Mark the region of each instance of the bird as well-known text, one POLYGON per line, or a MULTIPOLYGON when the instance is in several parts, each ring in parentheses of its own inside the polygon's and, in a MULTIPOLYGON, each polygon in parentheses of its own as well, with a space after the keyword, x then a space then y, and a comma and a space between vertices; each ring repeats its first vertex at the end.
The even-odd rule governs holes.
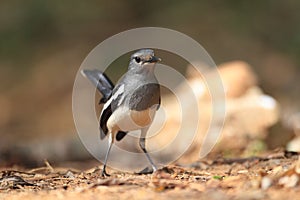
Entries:
POLYGON ((89 79, 102 95, 99 103, 104 104, 100 116, 99 122, 100 136, 101 140, 108 136, 108 145, 101 174, 103 177, 110 176, 106 171, 107 163, 112 146, 115 141, 120 141, 131 131, 140 130, 139 145, 152 167, 152 172, 156 171, 157 168, 149 154, 146 148, 146 136, 149 128, 153 121, 156 112, 159 108, 161 103, 161 97, 160 86, 154 72, 156 63, 161 61, 161 59, 155 56, 153 49, 140 49, 131 55, 129 65, 127 71, 116 84, 115 86, 105 73, 99 70, 82 70, 82 74, 89 79))

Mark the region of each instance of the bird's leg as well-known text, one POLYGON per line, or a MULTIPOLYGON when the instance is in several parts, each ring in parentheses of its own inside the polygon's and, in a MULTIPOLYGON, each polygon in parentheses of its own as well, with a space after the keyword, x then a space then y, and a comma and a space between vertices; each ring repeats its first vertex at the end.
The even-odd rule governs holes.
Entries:
POLYGON ((147 151, 145 145, 145 141, 146 143, 145 139, 148 129, 148 127, 141 130, 141 136, 139 142, 139 144, 141 148, 145 154, 153 169, 154 172, 155 170, 156 172, 157 168, 151 158, 147 151))
POLYGON ((107 160, 108 160, 109 155, 113 142, 113 138, 112 133, 109 133, 108 144, 109 145, 107 150, 104 163, 101 176, 103 177, 108 176, 110 176, 106 171, 107 160))

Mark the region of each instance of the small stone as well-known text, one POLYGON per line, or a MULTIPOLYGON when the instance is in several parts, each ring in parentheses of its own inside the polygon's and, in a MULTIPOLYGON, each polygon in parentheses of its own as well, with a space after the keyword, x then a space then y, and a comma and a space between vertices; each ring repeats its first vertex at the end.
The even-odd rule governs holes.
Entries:
POLYGON ((291 188, 296 186, 298 184, 299 180, 299 178, 297 174, 294 174, 290 176, 285 176, 279 179, 278 183, 279 185, 283 185, 285 187, 291 188))
POLYGON ((261 183, 261 188, 264 190, 268 189, 272 184, 272 182, 271 178, 270 178, 266 176, 262 178, 261 183))
POLYGON ((65 175, 66 178, 74 179, 75 178, 74 174, 70 171, 68 171, 65 175))

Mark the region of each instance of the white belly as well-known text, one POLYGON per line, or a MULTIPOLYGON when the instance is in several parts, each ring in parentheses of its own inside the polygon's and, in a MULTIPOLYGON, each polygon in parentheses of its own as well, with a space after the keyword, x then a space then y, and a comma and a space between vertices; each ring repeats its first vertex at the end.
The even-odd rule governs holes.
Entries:
POLYGON ((154 106, 146 110, 140 111, 129 111, 129 109, 125 107, 121 106, 115 110, 109 119, 107 123, 107 125, 108 129, 112 132, 117 132, 118 130, 127 131, 131 131, 140 129, 145 127, 150 126, 154 118, 156 110, 156 106, 154 106))

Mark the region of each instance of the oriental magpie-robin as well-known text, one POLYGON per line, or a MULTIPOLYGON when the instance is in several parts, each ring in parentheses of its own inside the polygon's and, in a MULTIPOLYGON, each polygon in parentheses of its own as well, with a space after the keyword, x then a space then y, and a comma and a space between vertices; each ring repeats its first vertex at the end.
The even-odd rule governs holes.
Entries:
POLYGON ((154 51, 150 49, 143 49, 134 53, 131 57, 128 70, 118 82, 115 87, 106 75, 99 70, 83 70, 82 74, 89 79, 103 96, 99 103, 104 103, 104 105, 100 117, 100 138, 104 139, 107 135, 109 143, 105 158, 102 172, 102 176, 109 176, 106 171, 106 165, 112 145, 115 140, 119 141, 124 138, 129 131, 137 130, 141 130, 141 133, 139 141, 140 146, 152 166, 153 171, 158 170, 148 153, 145 146, 145 138, 148 130, 153 120, 156 111, 160 105, 160 87, 154 73, 154 68, 156 63, 162 59, 154 56, 154 51))

